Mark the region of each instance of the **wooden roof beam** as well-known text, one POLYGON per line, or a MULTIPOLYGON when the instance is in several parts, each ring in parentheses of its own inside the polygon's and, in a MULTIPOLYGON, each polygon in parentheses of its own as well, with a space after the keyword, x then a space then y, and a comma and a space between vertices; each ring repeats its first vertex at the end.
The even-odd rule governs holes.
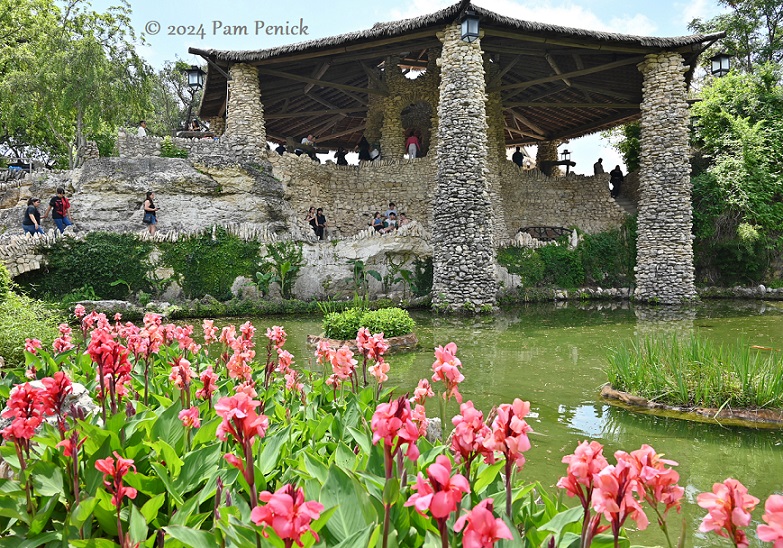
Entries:
POLYGON ((344 91, 351 91, 364 94, 371 93, 384 96, 388 94, 380 90, 369 88, 362 88, 355 86, 326 81, 298 75, 273 69, 269 69, 264 67, 259 67, 259 74, 266 75, 307 83, 311 83, 318 86, 338 89, 344 91))
POLYGON ((488 87, 494 87, 500 84, 504 76, 519 62, 522 57, 521 55, 516 55, 510 62, 506 64, 498 74, 489 82, 488 87))
POLYGON ((661 48, 639 46, 626 46, 609 43, 588 43, 558 38, 545 37, 527 34, 515 31, 508 31, 487 27, 483 27, 484 36, 495 36, 503 38, 508 38, 513 40, 563 46, 571 48, 576 48, 617 53, 639 53, 646 54, 653 53, 660 50, 661 48))
POLYGON ((265 120, 284 119, 302 117, 317 116, 333 114, 340 114, 343 119, 347 114, 362 113, 366 112, 366 109, 362 108, 354 108, 340 109, 334 108, 336 109, 322 110, 298 111, 284 112, 277 114, 265 114, 265 120))
POLYGON ((373 83, 377 89, 380 89, 388 94, 388 88, 386 84, 380 77, 376 71, 369 67, 363 62, 360 62, 360 65, 368 77, 369 81, 373 83))
POLYGON ((357 132, 361 132, 365 130, 367 124, 363 124, 363 125, 352 128, 348 130, 343 131, 329 135, 320 137, 320 141, 327 141, 339 137, 357 132))
MULTIPOLYGON (((311 75, 312 78, 316 80, 320 80, 324 75, 327 71, 331 65, 331 61, 326 61, 322 63, 316 68, 311 75)), ((304 90, 305 95, 313 88, 315 84, 311 83, 305 85, 304 90)))
POLYGON ((550 75, 550 76, 513 84, 508 84, 500 87, 501 91, 516 90, 521 90, 536 85, 564 79, 565 78, 574 78, 587 75, 606 71, 632 64, 637 64, 644 60, 644 56, 637 56, 584 69, 561 74, 550 75))
POLYGON ((629 94, 622 93, 615 90, 607 89, 576 83, 571 86, 575 89, 583 90, 588 92, 626 101, 631 102, 640 100, 639 98, 629 94))
POLYGON ((639 109, 641 105, 630 103, 597 103, 593 102, 585 103, 553 102, 519 102, 509 103, 503 107, 508 110, 519 107, 534 108, 587 108, 610 109, 639 109))
POLYGON ((518 134, 537 140, 546 142, 547 138, 542 136, 523 131, 509 126, 505 126, 505 129, 510 133, 514 133, 518 134))
POLYGON ((536 134, 543 137, 547 134, 545 131, 525 117, 511 109, 512 108, 507 108, 508 112, 512 115, 513 118, 529 128, 536 134))
MULTIPOLYGON (((546 53, 544 57, 554 72, 559 75, 563 74, 553 56, 548 53, 546 53)), ((563 76, 562 81, 567 85, 565 86, 571 87, 571 83, 569 79, 563 76)))

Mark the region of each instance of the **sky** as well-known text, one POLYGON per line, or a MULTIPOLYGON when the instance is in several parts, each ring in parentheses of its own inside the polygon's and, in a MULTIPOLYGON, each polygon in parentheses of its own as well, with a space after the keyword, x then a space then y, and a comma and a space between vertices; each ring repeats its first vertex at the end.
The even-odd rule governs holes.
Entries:
MULTIPOLYGON (((160 68, 165 61, 180 59, 193 64, 204 64, 201 58, 188 54, 188 47, 247 50, 263 49, 370 28, 374 23, 397 20, 427 14, 454 4, 458 0, 375 0, 364 2, 352 0, 298 0, 294 2, 262 0, 228 0, 221 2, 202 0, 129 0, 134 30, 147 42, 138 50, 153 67, 160 68), (267 34, 267 28, 283 27, 283 34, 267 34)), ((665 37, 691 34, 687 24, 695 18, 708 19, 721 12, 716 0, 473 0, 476 5, 508 17, 557 25, 628 34, 665 37)), ((574 171, 581 174, 592 174, 592 165, 600 156, 608 170, 618 164, 625 168, 618 153, 598 134, 571 141, 566 145, 577 165, 574 171)), ((99 11, 118 4, 120 0, 92 0, 92 7, 99 11)))

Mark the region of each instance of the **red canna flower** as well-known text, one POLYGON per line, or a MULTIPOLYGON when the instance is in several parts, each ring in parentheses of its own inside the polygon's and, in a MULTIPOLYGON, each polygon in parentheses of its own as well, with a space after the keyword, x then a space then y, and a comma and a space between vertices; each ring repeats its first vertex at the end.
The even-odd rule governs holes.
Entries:
POLYGON ((373 433, 373 444, 377 444, 380 439, 384 441, 385 449, 389 450, 392 455, 396 454, 403 444, 409 444, 405 455, 414 462, 419 456, 419 452, 416 443, 419 437, 419 428, 413 423, 410 402, 403 396, 386 404, 379 404, 371 420, 371 426, 373 433))
POLYGON ((28 448, 29 441, 34 435, 36 430, 42 423, 46 412, 47 404, 47 395, 45 390, 26 383, 21 385, 16 385, 11 391, 5 409, 2 413, 2 418, 11 418, 13 422, 2 431, 3 438, 22 442, 24 449, 28 448))
POLYGON ((251 520, 258 526, 263 526, 262 534, 268 539, 267 527, 271 527, 280 539, 284 540, 286 548, 294 544, 303 547, 302 537, 309 531, 318 543, 319 537, 310 525, 313 520, 317 520, 324 508, 321 503, 314 501, 305 501, 303 490, 290 484, 286 484, 274 493, 264 491, 260 493, 259 499, 267 504, 256 506, 251 513, 251 520))
POLYGON ((122 478, 131 470, 135 472, 134 460, 130 459, 123 459, 115 450, 114 455, 117 460, 111 457, 100 459, 95 462, 95 468, 104 475, 104 484, 107 489, 112 495, 111 503, 118 509, 122 503, 122 499, 127 496, 130 499, 135 499, 137 493, 136 489, 124 486, 122 478))
POLYGON ((87 438, 85 437, 81 439, 78 438, 78 434, 74 431, 71 437, 65 439, 58 443, 55 447, 62 447, 64 456, 72 458, 84 444, 87 438))
POLYGON ((494 516, 493 511, 493 500, 487 497, 466 514, 460 517, 454 525, 455 532, 461 532, 464 528, 462 548, 492 548, 500 539, 512 539, 513 537, 509 529, 503 520, 494 516))
POLYGON ((708 510, 708 514, 703 519, 698 531, 705 532, 713 531, 720 536, 730 539, 739 548, 745 548, 749 545, 747 537, 743 529, 750 523, 751 517, 750 513, 760 500, 750 495, 742 483, 729 477, 722 483, 714 483, 712 493, 702 493, 697 496, 697 504, 701 507, 708 510))

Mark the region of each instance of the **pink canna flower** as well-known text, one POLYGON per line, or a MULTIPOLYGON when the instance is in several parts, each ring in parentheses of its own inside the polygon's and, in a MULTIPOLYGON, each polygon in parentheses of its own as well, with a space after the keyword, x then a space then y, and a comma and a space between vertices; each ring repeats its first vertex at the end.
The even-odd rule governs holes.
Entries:
POLYGON ((251 444, 256 436, 263 437, 269 425, 268 418, 264 415, 257 414, 255 410, 262 403, 252 399, 246 394, 240 392, 231 397, 221 398, 215 406, 216 413, 224 419, 217 429, 217 437, 225 442, 230 434, 240 445, 251 444))
POLYGON ((170 364, 172 367, 169 379, 179 390, 188 390, 192 379, 193 373, 190 367, 190 362, 182 356, 178 356, 170 364))
POLYGON ((218 377, 213 371, 212 367, 210 365, 206 370, 202 372, 199 378, 202 383, 203 387, 196 391, 196 398, 206 400, 210 400, 216 388, 218 377))
POLYGON ((224 458, 228 463, 236 468, 243 474, 245 474, 245 470, 244 463, 242 460, 232 453, 225 453, 224 458))
POLYGON ((677 462, 661 458, 650 445, 644 444, 640 449, 630 453, 631 462, 637 469, 637 483, 639 496, 655 507, 659 503, 663 503, 665 507, 663 517, 673 507, 679 512, 680 508, 680 502, 684 494, 684 489, 676 483, 679 481, 679 474, 671 468, 666 466, 678 466, 677 462))
POLYGON ((427 468, 427 479, 419 472, 416 483, 412 488, 416 493, 410 496, 404 506, 414 506, 417 511, 423 515, 429 510, 430 514, 437 519, 446 519, 451 513, 455 511, 464 493, 471 492, 466 478, 460 474, 451 475, 452 469, 451 459, 444 455, 438 455, 434 463, 427 468))
POLYGON ((765 504, 765 512, 761 519, 767 524, 760 524, 757 529, 758 538, 765 542, 770 542, 774 543, 773 548, 783 548, 783 496, 779 495, 771 495, 767 500, 765 504))
POLYGON ((183 426, 187 428, 198 428, 200 425, 199 411, 197 407, 190 407, 189 409, 183 410, 179 412, 178 417, 182 422, 183 426))
POLYGON ((722 483, 714 483, 712 493, 702 493, 697 496, 697 504, 709 512, 703 519, 698 531, 705 532, 713 531, 720 536, 730 539, 738 548, 747 548, 748 540, 743 528, 749 524, 751 519, 750 513, 760 500, 748 494, 747 489, 737 480, 729 478, 722 483))
POLYGON ((315 351, 316 362, 321 365, 331 361, 331 357, 333 353, 328 341, 323 339, 318 342, 316 352, 315 351))
POLYGON ((280 348, 284 345, 286 341, 287 335, 282 326, 272 326, 271 328, 267 328, 266 335, 267 337, 274 347, 280 348))
POLYGON ((418 385, 414 391, 414 395, 410 402, 413 404, 419 404, 423 405, 426 401, 427 397, 428 398, 434 397, 434 393, 428 380, 426 379, 420 379, 418 385))
POLYGON ((459 370, 462 365, 460 360, 456 357, 457 347, 455 343, 451 342, 444 347, 440 346, 435 349, 436 360, 433 364, 432 368, 434 373, 431 379, 435 382, 442 381, 446 384, 446 389, 443 396, 447 400, 453 397, 460 403, 462 403, 462 396, 458 389, 458 385, 465 379, 459 370))
POLYGON ((249 380, 251 381, 245 381, 235 386, 234 389, 235 394, 242 393, 246 395, 250 398, 257 398, 258 394, 255 388, 255 381, 249 380))
POLYGON ((377 361, 385 354, 389 347, 388 341, 385 340, 383 332, 372 335, 368 328, 364 327, 358 330, 356 341, 357 347, 361 353, 370 359, 377 361))
POLYGON ((80 304, 77 304, 74 309, 74 316, 78 319, 82 319, 86 314, 86 310, 84 306, 80 304))
POLYGON ((32 354, 37 354, 37 350, 42 348, 42 344, 40 340, 33 338, 34 339, 26 338, 25 341, 25 351, 26 351, 32 354))
POLYGON ((412 412, 412 418, 413 422, 417 425, 420 437, 424 437, 426 436, 428 424, 429 422, 426 416, 426 408, 420 404, 416 404, 412 412))
POLYGON ((214 325, 214 320, 205 319, 202 324, 202 327, 204 335, 204 344, 207 345, 211 344, 217 341, 217 329, 214 325))
POLYGON ((485 446, 484 441, 493 434, 490 429, 484 422, 483 412, 474 408, 472 400, 460 405, 460 414, 453 417, 452 423, 455 427, 451 439, 451 449, 457 462, 466 462, 468 469, 475 456, 482 455, 487 463, 494 463, 494 452, 485 446))
POLYGON ((58 327, 61 336, 57 338, 53 341, 53 348, 56 353, 62 353, 70 350, 76 347, 72 343, 72 329, 65 323, 61 323, 58 327))
POLYGON ((235 351, 226 364, 227 369, 231 378, 236 379, 250 380, 252 376, 252 369, 249 364, 255 356, 255 352, 251 350, 247 351, 235 351))
POLYGON ((124 486, 122 478, 131 470, 135 471, 134 461, 131 459, 123 459, 115 450, 114 455, 117 460, 111 457, 103 459, 98 459, 95 463, 95 467, 98 471, 103 473, 104 485, 112 496, 111 502, 115 507, 119 508, 122 503, 122 499, 127 496, 130 499, 135 499, 137 494, 137 490, 133 488, 124 486))
POLYGON ((278 364, 276 370, 277 372, 285 374, 288 373, 293 362, 293 355, 289 352, 280 348, 277 348, 278 364))
POLYGON ((219 340, 224 345, 231 347, 236 339, 236 330, 234 325, 230 325, 222 328, 221 333, 219 340))
POLYGON ((290 484, 286 484, 274 493, 264 491, 260 493, 259 499, 267 504, 256 506, 251 513, 251 520, 258 526, 263 527, 262 533, 266 539, 269 535, 267 528, 272 528, 276 535, 284 541, 286 547, 290 547, 294 543, 298 546, 303 547, 302 537, 308 532, 312 534, 316 542, 320 541, 318 536, 311 526, 311 522, 318 519, 324 508, 321 503, 314 501, 305 501, 303 490, 290 484))
POLYGON ((462 544, 462 548, 492 548, 500 539, 513 539, 511 532, 502 519, 495 517, 493 510, 493 500, 487 497, 466 514, 457 519, 454 528, 455 532, 460 532, 464 530, 462 544))
POLYGON ((299 379, 297 371, 291 370, 284 375, 287 390, 296 392, 303 393, 304 389, 304 385, 297 379, 299 379))
POLYGON ((404 443, 409 445, 405 455, 414 462, 420 455, 416 443, 419 437, 419 430, 413 421, 410 404, 406 398, 403 396, 386 404, 379 404, 371 420, 371 428, 373 432, 373 444, 377 444, 379 440, 384 440, 384 448, 392 456, 396 454, 404 443))
POLYGON ((619 451, 614 454, 617 460, 617 466, 607 465, 601 472, 594 476, 594 490, 592 500, 592 505, 595 511, 603 514, 610 524, 616 539, 628 517, 635 521, 639 530, 643 530, 649 525, 649 520, 633 494, 637 489, 637 471, 626 452, 619 451))
POLYGON ((523 453, 531 448, 527 434, 533 430, 524 419, 529 413, 530 403, 516 398, 512 404, 501 404, 496 411, 496 416, 492 424, 491 436, 485 438, 484 443, 485 448, 492 451, 501 452, 509 462, 513 462, 519 470, 524 466, 525 460, 523 453))
POLYGON ((373 377, 375 377, 379 385, 387 381, 389 377, 387 374, 390 368, 388 362, 385 362, 381 356, 378 361, 373 365, 368 368, 368 370, 373 377))
POLYGON ((595 475, 608 466, 608 462, 603 455, 603 446, 596 441, 584 442, 578 444, 574 454, 562 457, 562 462, 568 464, 567 475, 558 481, 557 487, 564 489, 569 497, 579 497, 583 504, 589 504, 592 492, 595 475))

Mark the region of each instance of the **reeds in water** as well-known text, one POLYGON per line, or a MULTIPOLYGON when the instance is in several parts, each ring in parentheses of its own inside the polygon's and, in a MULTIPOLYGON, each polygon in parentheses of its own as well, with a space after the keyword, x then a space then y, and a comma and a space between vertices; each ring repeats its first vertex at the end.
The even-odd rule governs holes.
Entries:
POLYGON ((718 345, 700 337, 674 338, 648 337, 639 339, 610 350, 606 372, 613 388, 665 404, 692 407, 724 407, 753 409, 764 408, 783 409, 783 352, 772 349, 753 348, 744 340, 732 345, 718 345))

